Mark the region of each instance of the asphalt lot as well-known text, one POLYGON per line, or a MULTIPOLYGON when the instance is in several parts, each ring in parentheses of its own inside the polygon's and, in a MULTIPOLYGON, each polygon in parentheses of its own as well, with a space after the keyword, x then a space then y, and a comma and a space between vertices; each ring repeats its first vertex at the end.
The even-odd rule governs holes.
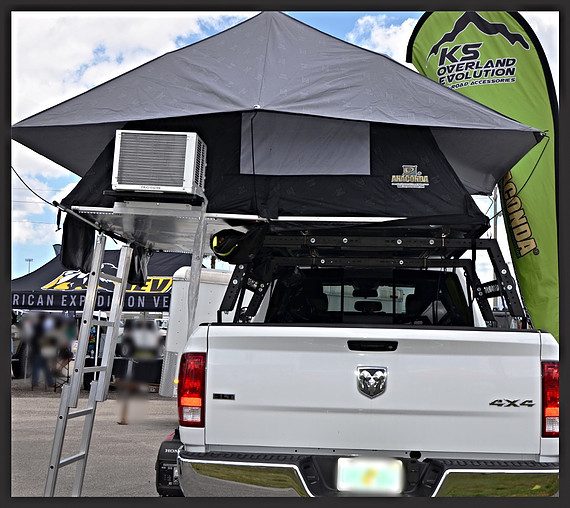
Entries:
MULTIPOLYGON (((82 495, 86 497, 157 497, 154 467, 160 442, 173 431, 177 424, 176 400, 163 398, 157 394, 145 393, 129 398, 127 404, 126 425, 118 425, 125 400, 116 392, 111 392, 108 400, 98 405, 84 481, 82 495)), ((30 380, 12 379, 11 433, 12 443, 11 472, 11 497, 30 497, 43 496, 48 464, 50 456, 61 392, 42 389, 31 391, 30 380)), ((62 458, 78 453, 83 418, 69 420, 62 458)), ((56 489, 55 496, 70 496, 75 472, 75 464, 60 469, 56 489)), ((87 392, 82 390, 77 408, 86 407, 87 392)))

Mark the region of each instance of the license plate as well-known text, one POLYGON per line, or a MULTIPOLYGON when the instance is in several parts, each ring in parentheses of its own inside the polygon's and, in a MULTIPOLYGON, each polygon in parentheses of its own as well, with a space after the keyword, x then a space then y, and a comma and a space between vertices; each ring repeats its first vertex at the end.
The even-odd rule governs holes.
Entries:
POLYGON ((340 491, 346 491, 381 494, 398 494, 402 492, 404 484, 404 471, 402 461, 395 459, 372 459, 356 457, 354 458, 339 458, 337 468, 337 489, 340 491))

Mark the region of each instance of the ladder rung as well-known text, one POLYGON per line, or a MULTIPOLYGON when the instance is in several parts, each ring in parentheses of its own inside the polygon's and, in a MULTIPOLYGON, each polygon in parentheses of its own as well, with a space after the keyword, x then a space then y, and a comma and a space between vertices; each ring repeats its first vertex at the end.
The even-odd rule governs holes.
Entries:
POLYGON ((68 416, 69 419, 83 416, 89 414, 93 412, 93 408, 87 408, 85 409, 79 410, 69 413, 68 416))
POLYGON ((108 274, 101 271, 100 278, 104 278, 115 282, 118 283, 122 283, 123 281, 123 279, 115 275, 108 274))
POLYGON ((70 464, 80 460, 84 460, 86 456, 86 452, 81 452, 77 454, 69 457, 60 461, 59 466, 63 467, 70 464))
POLYGON ((110 321, 94 319, 91 320, 91 325, 99 326, 104 327, 110 327, 114 326, 114 322, 110 321))
POLYGON ((87 366, 89 367, 84 367, 83 370, 84 373, 97 372, 102 372, 107 370, 107 367, 105 366, 87 366))

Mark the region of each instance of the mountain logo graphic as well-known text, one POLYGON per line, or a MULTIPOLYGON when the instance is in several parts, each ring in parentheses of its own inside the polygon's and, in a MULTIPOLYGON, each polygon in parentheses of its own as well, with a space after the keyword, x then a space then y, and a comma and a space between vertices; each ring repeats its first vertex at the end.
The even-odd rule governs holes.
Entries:
MULTIPOLYGON (((63 272, 55 278, 41 287, 42 290, 73 291, 86 290, 88 285, 89 274, 76 270, 68 270, 63 272)), ((147 276, 144 285, 128 284, 126 290, 128 293, 166 293, 170 291, 172 286, 172 276, 147 276)), ((103 291, 112 292, 114 289, 114 282, 102 276, 98 285, 98 291, 103 291)), ((103 263, 102 270, 106 273, 116 273, 117 267, 110 263, 103 263)))
POLYGON ((510 32, 505 23, 497 23, 489 22, 476 12, 472 11, 468 11, 458 18, 452 30, 444 35, 431 49, 426 59, 426 68, 432 55, 437 55, 440 49, 443 44, 453 42, 471 23, 483 33, 487 35, 495 35, 500 34, 513 46, 518 42, 525 50, 529 50, 530 46, 524 37, 519 33, 510 32))
MULTIPOLYGON (((65 291, 86 290, 89 276, 89 273, 84 273, 79 270, 68 270, 63 272, 57 277, 40 288, 43 290, 56 290, 65 291)), ((102 278, 99 283, 98 290, 113 291, 114 285, 112 281, 102 278)), ((117 267, 110 263, 103 263, 102 271, 111 272, 111 268, 116 271, 117 267)))

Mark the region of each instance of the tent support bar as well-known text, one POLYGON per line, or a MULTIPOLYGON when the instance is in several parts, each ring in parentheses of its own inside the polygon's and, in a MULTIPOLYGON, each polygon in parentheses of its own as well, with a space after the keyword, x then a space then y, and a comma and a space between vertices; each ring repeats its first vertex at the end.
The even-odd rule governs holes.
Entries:
POLYGON ((91 226, 97 231, 105 234, 110 237, 118 240, 122 242, 127 244, 132 243, 138 243, 136 242, 130 242, 125 238, 115 232, 103 229, 97 222, 88 219, 80 214, 56 201, 52 201, 53 205, 63 212, 67 213, 91 226))
POLYGON ((52 204, 62 211, 69 214, 78 219, 86 223, 96 229, 97 231, 102 232, 102 228, 95 222, 88 219, 72 210, 72 209, 67 207, 56 201, 53 201, 52 204))

